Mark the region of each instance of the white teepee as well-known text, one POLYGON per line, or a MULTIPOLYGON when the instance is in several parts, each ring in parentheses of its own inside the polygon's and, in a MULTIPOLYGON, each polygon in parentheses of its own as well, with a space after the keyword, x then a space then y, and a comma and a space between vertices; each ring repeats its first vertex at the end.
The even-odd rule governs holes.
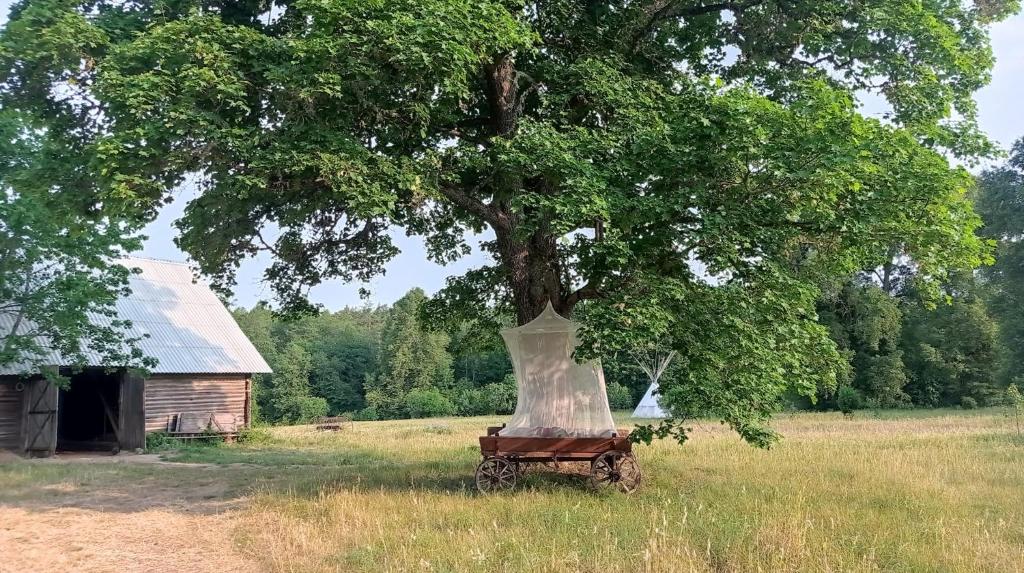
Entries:
POLYGON ((648 376, 651 384, 631 416, 635 418, 668 418, 668 414, 662 409, 657 399, 658 381, 668 367, 675 355, 676 351, 671 351, 666 354, 661 354, 656 351, 640 355, 634 352, 633 357, 641 368, 648 376))
POLYGON ((632 417, 637 418, 643 418, 658 419, 667 418, 668 416, 660 406, 655 393, 658 387, 656 382, 650 385, 643 397, 633 412, 632 417))

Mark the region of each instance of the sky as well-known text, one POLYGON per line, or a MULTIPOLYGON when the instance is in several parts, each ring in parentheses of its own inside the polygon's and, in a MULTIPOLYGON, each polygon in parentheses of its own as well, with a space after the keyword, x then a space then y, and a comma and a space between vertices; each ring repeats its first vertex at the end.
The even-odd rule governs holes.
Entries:
MULTIPOLYGON (((403 231, 395 228, 391 233, 402 252, 387 265, 385 274, 364 285, 334 281, 314 287, 310 294, 311 301, 332 310, 348 306, 361 306, 365 304, 391 304, 412 288, 421 287, 430 295, 443 287, 448 276, 459 275, 469 269, 486 263, 485 255, 476 251, 471 255, 447 266, 439 266, 427 260, 421 238, 405 236, 403 231), (358 292, 361 286, 367 287, 371 294, 368 300, 361 299, 358 292)), ((995 142, 1008 149, 1014 140, 1024 135, 1024 30, 1024 13, 995 25, 990 32, 996 60, 991 83, 977 93, 980 126, 995 142)), ((177 235, 172 223, 181 216, 188 201, 195 193, 191 188, 182 188, 175 193, 175 198, 143 232, 148 237, 139 256, 176 261, 187 261, 187 255, 175 247, 173 238, 177 235)), ((272 300, 273 294, 269 286, 260 281, 263 271, 272 261, 268 254, 246 261, 238 271, 233 304, 248 307, 261 300, 272 300)), ((5 22, 12 0, 0 0, 0 26, 5 22)), ((882 109, 873 110, 871 104, 865 104, 864 114, 879 115, 882 109)))

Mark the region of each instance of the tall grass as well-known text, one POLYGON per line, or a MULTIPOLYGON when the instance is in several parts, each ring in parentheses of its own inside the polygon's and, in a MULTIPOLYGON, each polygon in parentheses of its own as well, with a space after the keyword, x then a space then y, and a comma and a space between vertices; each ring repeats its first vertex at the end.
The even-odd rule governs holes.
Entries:
POLYGON ((771 451, 754 450, 715 423, 696 423, 693 439, 684 447, 665 442, 637 449, 645 483, 635 496, 592 494, 581 481, 563 474, 530 473, 518 492, 483 497, 473 491, 472 474, 479 457, 476 438, 495 418, 357 423, 354 430, 336 434, 315 432, 308 428, 280 428, 269 443, 186 452, 179 460, 247 464, 273 470, 254 483, 252 501, 238 514, 234 535, 240 551, 270 571, 940 571, 1024 571, 1024 446, 1012 436, 1008 421, 998 412, 933 411, 927 414, 862 414, 850 420, 834 414, 795 414, 778 419, 775 426, 787 437, 771 451))

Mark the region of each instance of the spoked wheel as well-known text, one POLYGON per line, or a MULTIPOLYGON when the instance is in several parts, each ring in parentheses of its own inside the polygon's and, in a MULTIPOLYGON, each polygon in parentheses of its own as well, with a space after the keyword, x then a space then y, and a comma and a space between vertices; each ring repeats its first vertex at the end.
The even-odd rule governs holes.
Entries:
POLYGON ((633 454, 625 454, 621 452, 614 451, 604 453, 591 464, 590 486, 597 490, 607 490, 614 488, 624 493, 632 493, 639 487, 641 480, 641 472, 633 454))
POLYGON ((515 487, 519 471, 516 464, 504 458, 498 457, 489 457, 478 465, 475 476, 477 488, 482 493, 490 493, 503 490, 510 490, 515 487))

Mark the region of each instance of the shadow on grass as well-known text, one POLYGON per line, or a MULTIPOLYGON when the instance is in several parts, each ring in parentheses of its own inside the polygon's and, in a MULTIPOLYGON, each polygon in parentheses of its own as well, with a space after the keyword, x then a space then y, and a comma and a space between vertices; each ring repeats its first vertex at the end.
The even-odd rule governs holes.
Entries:
MULTIPOLYGON (((397 452, 375 450, 347 444, 344 448, 330 451, 269 445, 249 448, 228 446, 188 449, 164 456, 170 462, 210 464, 232 470, 242 471, 251 476, 261 476, 260 491, 273 493, 283 486, 291 495, 314 496, 330 490, 367 490, 416 491, 476 495, 475 470, 480 460, 480 452, 476 446, 437 452, 434 458, 427 452, 419 452, 419 459, 412 459, 397 452)), ((563 464, 557 468, 546 464, 528 464, 526 474, 519 479, 523 489, 552 490, 568 487, 585 489, 589 463, 577 464, 563 464)))
MULTIPOLYGON (((72 508, 108 512, 129 513, 154 509, 162 509, 200 514, 221 512, 235 507, 252 494, 284 494, 311 499, 335 491, 356 491, 432 492, 453 495, 477 496, 473 473, 479 460, 479 450, 473 447, 438 453, 436 458, 421 451, 415 460, 398 453, 351 446, 326 451, 270 444, 255 446, 231 445, 186 448, 162 453, 162 462, 96 462, 87 464, 45 460, 22 461, 0 467, 0 508, 11 507, 42 512, 72 508)), ((584 475, 547 471, 540 467, 531 469, 521 482, 522 490, 551 491, 568 488, 586 490, 584 475)))

